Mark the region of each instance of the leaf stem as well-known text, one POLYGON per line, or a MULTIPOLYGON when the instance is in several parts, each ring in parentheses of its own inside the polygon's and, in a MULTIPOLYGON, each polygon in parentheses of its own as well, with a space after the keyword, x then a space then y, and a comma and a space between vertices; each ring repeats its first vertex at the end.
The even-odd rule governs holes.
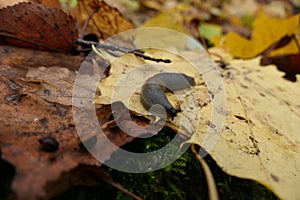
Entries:
POLYGON ((198 153, 195 149, 195 144, 192 144, 191 147, 192 152, 193 152, 198 160, 202 166, 205 174, 208 186, 209 194, 209 199, 212 200, 218 200, 218 194, 216 185, 211 171, 209 167, 205 161, 198 153))

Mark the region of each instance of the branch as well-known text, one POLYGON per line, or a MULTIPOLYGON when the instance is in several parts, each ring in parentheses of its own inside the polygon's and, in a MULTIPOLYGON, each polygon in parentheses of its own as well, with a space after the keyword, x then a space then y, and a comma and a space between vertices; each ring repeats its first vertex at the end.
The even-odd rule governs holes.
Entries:
POLYGON ((145 55, 143 51, 134 49, 131 49, 126 47, 122 47, 114 45, 109 45, 103 44, 96 42, 91 41, 87 41, 80 39, 76 39, 75 42, 77 44, 84 47, 92 47, 93 45, 97 47, 98 48, 106 50, 117 51, 124 53, 133 53, 133 54, 146 60, 151 60, 151 61, 167 63, 171 63, 171 60, 169 59, 155 58, 145 55))

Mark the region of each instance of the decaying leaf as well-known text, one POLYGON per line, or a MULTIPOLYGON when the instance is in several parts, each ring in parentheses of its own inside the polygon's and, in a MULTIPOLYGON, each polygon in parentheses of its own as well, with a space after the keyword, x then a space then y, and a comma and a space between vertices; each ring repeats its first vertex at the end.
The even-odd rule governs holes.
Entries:
POLYGON ((29 49, 19 48, 11 46, 0 46, 0 73, 17 82, 21 80, 28 82, 26 84, 22 82, 24 88, 33 93, 49 101, 59 103, 63 105, 72 105, 72 91, 74 80, 76 75, 75 70, 78 70, 83 58, 79 56, 72 56, 60 53, 29 49))
POLYGON ((300 74, 300 53, 295 54, 291 54, 274 56, 269 56, 272 51, 279 48, 284 46, 291 42, 292 39, 294 39, 293 43, 295 41, 298 47, 297 41, 294 35, 291 36, 285 36, 278 41, 273 44, 264 52, 260 61, 261 66, 271 65, 272 64, 277 66, 278 70, 285 72, 284 78, 285 78, 293 82, 294 82, 298 79, 296 79, 296 74, 300 74))
MULTIPOLYGON (((253 31, 250 40, 246 39, 235 33, 231 32, 224 36, 220 36, 213 39, 212 40, 216 46, 223 48, 231 53, 234 57, 243 58, 252 58, 260 54, 272 44, 277 41, 284 36, 298 33, 299 19, 299 15, 294 16, 286 19, 270 18, 261 13, 256 19, 253 24, 253 31), (279 26, 274 26, 275 23, 279 26)), ((271 55, 288 54, 297 53, 298 49, 296 45, 292 43, 279 51, 273 52, 275 53, 271 55)))
POLYGON ((277 66, 278 70, 282 71, 286 73, 283 77, 293 82, 297 81, 296 74, 300 74, 300 53, 297 54, 291 54, 278 56, 268 57, 268 58, 267 62, 261 63, 263 66, 272 64, 277 66))
POLYGON ((29 87, 26 89, 30 90, 39 96, 49 101, 59 103, 63 105, 72 105, 72 90, 74 82, 75 76, 76 76, 75 72, 69 70, 65 68, 55 67, 45 68, 47 67, 42 67, 35 69, 30 69, 23 80, 29 82, 37 82, 41 84, 41 89, 36 91, 31 90, 34 89, 29 87))
POLYGON ((0 44, 6 44, 23 47, 64 52, 68 52, 74 49, 74 41, 77 36, 76 22, 74 18, 58 8, 49 8, 37 3, 29 2, 24 2, 16 5, 0 9, 0 16, 1 20, 0 27, 0 44))
POLYGON ((61 8, 59 0, 50 0, 52 1, 44 0, 30 0, 33 2, 41 4, 48 7, 54 7, 59 9, 61 8))
MULTIPOLYGON (((10 46, 0 45, 0 64, 2 65, 1 69, 2 71, 4 66, 11 68, 11 72, 15 70, 24 71, 26 75, 28 68, 36 68, 44 66, 49 67, 53 67, 58 66, 69 69, 69 70, 74 71, 78 70, 82 62, 83 58, 82 56, 72 56, 57 52, 42 51, 35 49, 27 49, 10 46)), ((16 76, 16 78, 25 77, 20 75, 20 77, 16 76)), ((9 76, 11 78, 15 78, 10 76, 9 76)))
MULTIPOLYGON (((36 95, 28 92, 23 86, 22 80, 17 83, 1 75, 0 86, 1 91, 0 95, 1 123, 0 127, 1 131, 0 137, 1 159, 11 163, 16 169, 16 173, 13 180, 12 187, 15 194, 18 199, 32 199, 49 198, 61 193, 73 185, 80 184, 91 185, 95 184, 98 179, 111 183, 113 181, 105 177, 98 176, 94 179, 86 175, 87 172, 85 166, 96 173, 99 169, 100 162, 84 149, 79 147, 80 140, 73 124, 72 109, 70 106, 66 106, 44 100, 36 95), (50 137, 58 143, 59 147, 53 152, 46 151, 44 144, 41 140, 50 137)), ((111 130, 109 126, 104 130, 105 134, 95 134, 96 140, 101 144, 102 139, 107 137, 117 146, 121 146, 133 140, 134 138, 117 129, 111 130)), ((97 116, 100 123, 104 124, 108 121, 111 114, 110 106, 103 106, 97 109, 97 116)), ((106 160, 116 150, 104 145, 99 146, 101 153, 106 152, 106 160)), ((134 120, 141 125, 149 120, 138 120, 134 120)), ((121 113, 122 123, 127 123, 121 113)), ((85 124, 88 127, 92 126, 88 120, 85 124)), ((111 184, 116 187, 121 189, 120 185, 111 184)), ((82 115, 82 120, 87 120, 82 115)))
MULTIPOLYGON (((48 103, 33 95, 24 93, 21 86, 8 79, 1 75, 1 108, 1 137, 0 141, 2 154, 2 159, 8 161, 16 167, 17 174, 14 179, 12 187, 20 199, 25 197, 33 199, 44 195, 43 188, 48 181, 52 181, 58 178, 63 171, 75 168, 79 163, 71 157, 76 152, 72 152, 73 147, 68 144, 77 143, 76 133, 75 130, 65 130, 72 122, 70 108, 55 104, 48 103), (61 153, 65 153, 64 157, 60 157, 42 152, 38 140, 46 135, 51 135, 59 141, 61 153)), ((87 156, 78 159, 91 164, 96 164, 95 160, 91 157, 87 156)))
MULTIPOLYGON (((71 109, 72 90, 76 73, 71 69, 80 63, 81 58, 77 59, 53 52, 48 52, 1 45, 0 79, 0 89, 1 129, 0 139, 1 159, 10 163, 17 169, 13 180, 12 188, 18 199, 32 199, 49 198, 61 193, 76 184, 92 185, 101 180, 105 181, 131 196, 139 199, 105 176, 100 176, 99 160, 95 159, 85 148, 80 148, 80 137, 86 136, 77 133, 74 126, 72 111, 81 109, 75 106, 71 109), (87 177, 86 173, 95 174, 95 178, 87 177), (43 138, 53 138, 50 140, 44 141, 43 138)), ((89 128, 94 126, 93 121, 89 121, 84 115, 79 115, 79 121, 83 121, 82 126, 95 142, 93 146, 99 154, 106 153, 103 162, 111 156, 117 149, 105 145, 102 141, 107 138, 117 146, 121 146, 133 140, 135 137, 128 135, 115 127, 114 123, 109 121, 112 113, 109 105, 96 108, 97 124, 110 124, 105 126, 103 135, 96 132, 88 132, 89 128)), ((88 71, 80 71, 86 82, 81 85, 80 95, 93 93, 87 89, 92 82, 91 76, 102 70, 101 65, 94 66, 93 62, 102 64, 101 60, 87 61, 83 62, 87 67, 88 71)), ((124 116, 122 112, 118 114, 124 127, 135 130, 131 123, 132 118, 138 124, 142 126, 149 123, 147 119, 124 116)), ((121 103, 119 107, 119 111, 128 110, 121 103)), ((146 131, 138 134, 148 134, 152 132, 146 131)), ((91 102, 95 99, 88 99, 90 104, 94 106, 91 102)))
POLYGON ((78 19, 83 28, 86 22, 88 22, 87 30, 85 30, 84 34, 88 34, 90 33, 97 34, 99 38, 104 39, 126 30, 134 28, 133 24, 129 20, 125 19, 122 15, 117 9, 110 6, 103 1, 93 0, 83 1, 85 0, 78 0, 78 6, 74 9, 73 13, 78 19))

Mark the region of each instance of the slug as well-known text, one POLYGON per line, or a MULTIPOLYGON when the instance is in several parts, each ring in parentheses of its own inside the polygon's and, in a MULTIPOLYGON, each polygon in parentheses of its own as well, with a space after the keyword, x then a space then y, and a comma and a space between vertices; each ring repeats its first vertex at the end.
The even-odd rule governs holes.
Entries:
POLYGON ((195 85, 195 81, 194 78, 181 73, 162 73, 155 75, 146 80, 145 84, 142 86, 140 100, 143 106, 147 109, 148 109, 153 105, 158 104, 164 107, 166 111, 172 119, 176 116, 178 112, 183 112, 181 111, 183 110, 174 108, 173 106, 168 100, 165 94, 165 92, 172 92, 176 90, 180 90, 188 88, 192 85, 193 86, 195 85))

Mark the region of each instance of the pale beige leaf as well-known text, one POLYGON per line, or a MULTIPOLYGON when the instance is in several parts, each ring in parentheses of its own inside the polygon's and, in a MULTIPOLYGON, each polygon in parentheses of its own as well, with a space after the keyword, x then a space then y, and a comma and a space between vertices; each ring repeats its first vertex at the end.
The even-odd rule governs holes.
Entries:
MULTIPOLYGON (((228 68, 223 73, 227 99, 226 102, 226 120, 223 131, 217 143, 210 153, 217 162, 227 173, 241 177, 255 180, 265 185, 276 193, 280 198, 287 199, 298 199, 300 195, 299 189, 297 188, 300 184, 300 120, 300 82, 292 83, 282 78, 283 73, 277 71, 275 67, 266 67, 264 68, 259 66, 259 58, 247 61, 241 60, 233 60, 228 68)), ((193 142, 197 143, 201 145, 202 135, 200 131, 198 131, 193 142)))

